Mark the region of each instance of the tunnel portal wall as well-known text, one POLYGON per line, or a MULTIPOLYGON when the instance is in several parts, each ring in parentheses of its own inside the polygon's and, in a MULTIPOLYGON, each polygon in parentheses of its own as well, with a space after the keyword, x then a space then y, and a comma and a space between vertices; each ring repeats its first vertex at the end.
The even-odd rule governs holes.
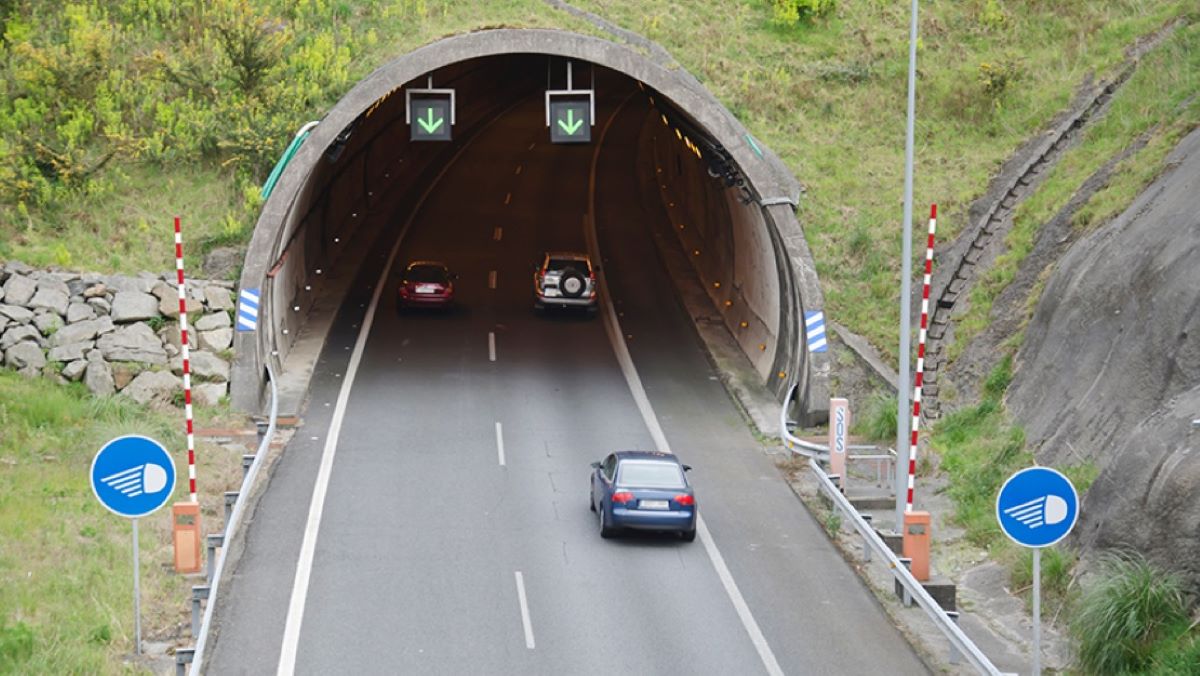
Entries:
MULTIPOLYGON (((777 157, 750 137, 742 125, 691 76, 674 64, 609 41, 562 31, 538 29, 495 29, 449 37, 409 53, 380 68, 356 85, 316 126, 281 175, 260 216, 247 252, 240 287, 263 289, 263 312, 257 332, 237 334, 231 394, 235 407, 252 412, 262 410, 266 359, 274 360, 277 372, 303 330, 321 330, 302 323, 315 302, 337 305, 382 231, 400 225, 385 221, 414 199, 413 189, 427 184, 432 172, 449 158, 488 111, 486 102, 504 99, 479 96, 458 98, 456 140, 450 144, 405 144, 399 158, 371 152, 371 139, 406 137, 402 102, 391 117, 372 115, 391 97, 403 97, 403 86, 425 86, 424 75, 439 71, 434 87, 453 86, 482 92, 503 82, 469 66, 487 57, 558 56, 599 64, 648 85, 691 119, 711 143, 722 147, 744 178, 750 202, 744 204, 728 191, 700 190, 688 208, 694 224, 716 238, 700 250, 710 254, 697 263, 706 282, 720 281, 733 305, 721 315, 768 386, 781 396, 792 382, 800 384, 802 417, 818 422, 827 411, 829 361, 823 352, 810 355, 803 347, 803 311, 824 306, 813 263, 794 213, 800 193, 799 184, 777 157), (340 152, 334 163, 326 157, 340 152), (741 320, 749 325, 739 332, 741 320)), ((694 183, 712 180, 693 167, 678 178, 694 183)))

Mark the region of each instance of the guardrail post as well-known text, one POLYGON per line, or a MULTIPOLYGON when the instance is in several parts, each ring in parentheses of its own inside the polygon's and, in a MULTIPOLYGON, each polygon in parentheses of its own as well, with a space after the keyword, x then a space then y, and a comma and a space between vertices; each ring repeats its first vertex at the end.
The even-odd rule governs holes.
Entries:
MULTIPOLYGON (((907 585, 902 585, 903 590, 902 593, 902 602, 905 607, 911 607, 913 600, 907 585)), ((911 573, 912 559, 905 557, 899 557, 898 559, 903 566, 911 573)))
MULTIPOLYGON (((862 535, 862 558, 864 562, 868 563, 872 561, 872 556, 867 535, 862 535)), ((868 526, 872 527, 873 515, 860 513, 860 517, 865 521, 868 526)))
POLYGON ((209 534, 206 539, 207 543, 207 563, 206 561, 207 572, 206 576, 209 584, 213 582, 213 575, 215 567, 215 550, 223 546, 223 534, 209 534))
POLYGON ((263 439, 264 438, 269 427, 269 422, 267 419, 255 417, 255 420, 258 444, 261 444, 263 439))
POLYGON ((254 454, 245 454, 242 456, 243 478, 244 481, 254 460, 255 456, 254 454))
POLYGON ((191 628, 193 638, 198 638, 200 630, 201 620, 201 601, 207 599, 210 587, 206 585, 198 585, 192 587, 191 628))
POLYGON ((233 507, 235 504, 239 495, 239 491, 228 491, 224 493, 225 523, 229 523, 233 507))
POLYGON ((195 650, 193 646, 188 648, 177 648, 175 652, 176 676, 186 676, 187 671, 186 666, 192 663, 195 650))
MULTIPOLYGON (((961 662, 962 656, 956 645, 953 641, 950 641, 949 646, 948 662, 951 664, 958 664, 961 662)), ((948 618, 956 625, 958 624, 959 616, 959 611, 945 611, 948 618)))

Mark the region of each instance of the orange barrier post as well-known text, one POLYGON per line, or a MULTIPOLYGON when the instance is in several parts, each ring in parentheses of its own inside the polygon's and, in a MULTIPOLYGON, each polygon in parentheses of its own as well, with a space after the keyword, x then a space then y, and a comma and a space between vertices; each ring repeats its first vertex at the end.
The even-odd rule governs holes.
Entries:
POLYGON ((177 573, 196 573, 200 571, 202 561, 200 512, 198 503, 192 502, 182 502, 172 505, 172 515, 175 569, 177 573))
POLYGON ((920 511, 906 512, 904 518, 903 541, 902 549, 904 557, 911 559, 911 572, 918 581, 924 582, 929 580, 930 560, 931 518, 928 512, 920 511))

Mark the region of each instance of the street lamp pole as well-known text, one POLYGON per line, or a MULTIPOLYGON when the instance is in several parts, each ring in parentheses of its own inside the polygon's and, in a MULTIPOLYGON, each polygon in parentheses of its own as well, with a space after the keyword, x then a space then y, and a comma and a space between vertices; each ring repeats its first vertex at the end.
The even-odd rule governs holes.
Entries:
POLYGON ((911 296, 914 127, 915 113, 916 61, 918 18, 918 0, 912 0, 911 9, 906 128, 902 258, 900 325, 899 370, 897 387, 898 397, 897 439, 896 446, 899 462, 895 476, 896 515, 895 530, 898 534, 902 529, 907 493, 907 478, 910 459, 908 438, 911 415, 909 393, 910 384, 911 296))

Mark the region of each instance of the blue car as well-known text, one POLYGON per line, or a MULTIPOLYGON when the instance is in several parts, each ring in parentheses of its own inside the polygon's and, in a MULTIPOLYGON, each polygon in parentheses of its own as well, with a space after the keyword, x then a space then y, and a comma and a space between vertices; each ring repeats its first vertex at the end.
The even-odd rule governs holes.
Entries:
POLYGON ((599 515, 600 536, 607 539, 622 529, 631 529, 674 532, 689 543, 695 539, 698 514, 694 493, 684 473, 692 468, 683 464, 672 454, 644 451, 621 451, 610 454, 602 461, 592 463, 593 471, 590 486, 590 509, 599 515))

